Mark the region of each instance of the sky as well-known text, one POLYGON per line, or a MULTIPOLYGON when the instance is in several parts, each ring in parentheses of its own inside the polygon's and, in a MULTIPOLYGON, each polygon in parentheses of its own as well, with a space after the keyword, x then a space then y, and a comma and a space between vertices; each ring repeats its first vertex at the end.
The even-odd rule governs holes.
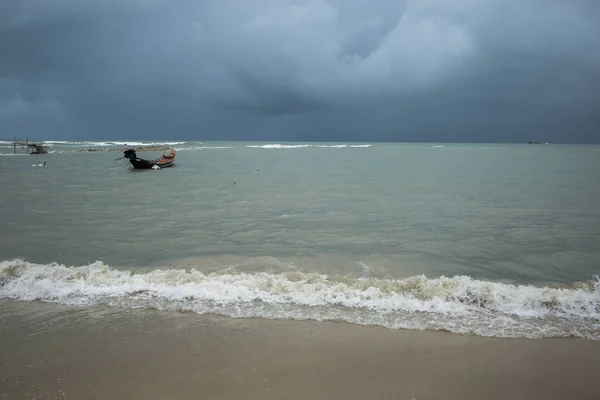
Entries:
POLYGON ((81 139, 316 141, 522 142, 532 140, 575 143, 600 143, 600 0, 168 0, 1 0, 0 5, 0 138, 81 139))

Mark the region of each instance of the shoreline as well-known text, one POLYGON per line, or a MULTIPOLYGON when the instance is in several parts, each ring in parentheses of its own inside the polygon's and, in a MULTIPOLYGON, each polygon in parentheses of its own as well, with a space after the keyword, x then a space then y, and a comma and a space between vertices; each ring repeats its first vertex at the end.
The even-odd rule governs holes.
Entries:
POLYGON ((350 400, 372 397, 402 399, 593 399, 599 396, 597 367, 600 363, 600 343, 573 338, 551 339, 501 339, 459 335, 445 332, 396 330, 336 322, 297 321, 291 320, 239 319, 217 316, 142 310, 95 308, 81 309, 43 303, 0 300, 0 345, 3 353, 2 384, 7 398, 179 399, 196 398, 200 392, 203 399, 320 399, 343 398, 350 400))

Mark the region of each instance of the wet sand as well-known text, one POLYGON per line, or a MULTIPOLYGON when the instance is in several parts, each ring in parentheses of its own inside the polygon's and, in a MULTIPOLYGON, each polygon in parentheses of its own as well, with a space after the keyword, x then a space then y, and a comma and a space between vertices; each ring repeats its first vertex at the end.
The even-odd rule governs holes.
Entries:
POLYGON ((242 319, 140 310, 77 309, 38 303, 20 303, 2 300, 0 304, 0 395, 2 399, 333 399, 556 399, 600 399, 600 343, 571 338, 538 340, 481 338, 440 332, 403 331, 338 323, 323 323, 308 321, 242 319))

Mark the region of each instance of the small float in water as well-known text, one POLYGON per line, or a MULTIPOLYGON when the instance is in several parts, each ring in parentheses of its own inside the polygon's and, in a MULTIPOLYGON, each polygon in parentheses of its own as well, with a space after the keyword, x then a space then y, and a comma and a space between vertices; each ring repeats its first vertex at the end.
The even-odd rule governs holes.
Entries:
POLYGON ((137 156, 135 149, 129 149, 124 151, 124 158, 128 159, 132 165, 134 169, 160 169, 170 167, 174 164, 176 154, 174 150, 171 150, 169 155, 163 155, 159 158, 151 160, 142 159, 137 156))

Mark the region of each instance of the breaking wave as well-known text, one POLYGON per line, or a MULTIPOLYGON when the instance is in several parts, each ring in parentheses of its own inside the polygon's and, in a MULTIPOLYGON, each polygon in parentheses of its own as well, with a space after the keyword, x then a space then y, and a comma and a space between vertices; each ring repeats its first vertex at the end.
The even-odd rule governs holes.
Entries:
POLYGON ((167 146, 174 145, 182 145, 187 143, 183 141, 167 142, 150 142, 128 141, 64 141, 50 140, 48 141, 44 141, 43 143, 50 146, 58 145, 59 146, 68 146, 85 147, 94 146, 99 147, 122 146, 158 146, 163 145, 167 146))
POLYGON ((174 148, 174 150, 179 151, 189 151, 200 150, 221 149, 232 149, 236 147, 230 146, 197 146, 195 147, 186 147, 174 148))
POLYGON ((252 148, 273 149, 290 149, 303 148, 310 147, 312 146, 307 144, 297 145, 292 145, 272 144, 266 144, 264 145, 248 145, 245 147, 252 148))
POLYGON ((289 318, 302 320, 339 321, 365 325, 377 325, 395 329, 442 330, 458 333, 486 336, 536 338, 574 336, 591 340, 600 340, 600 281, 598 277, 591 281, 558 288, 517 285, 478 280, 465 276, 429 278, 422 275, 396 280, 360 278, 293 272, 275 274, 262 272, 252 273, 206 273, 196 270, 159 269, 141 273, 112 268, 100 262, 78 267, 69 267, 58 264, 36 264, 17 259, 0 263, 0 297, 26 301, 44 301, 76 306, 100 305, 127 308, 149 308, 163 310, 219 314, 232 317, 289 318))
POLYGON ((247 145, 246 147, 250 148, 273 149, 294 149, 314 147, 317 148, 363 148, 372 147, 372 144, 358 144, 350 145, 346 144, 324 145, 326 144, 321 145, 303 144, 290 145, 276 144, 267 144, 263 145, 247 145))

